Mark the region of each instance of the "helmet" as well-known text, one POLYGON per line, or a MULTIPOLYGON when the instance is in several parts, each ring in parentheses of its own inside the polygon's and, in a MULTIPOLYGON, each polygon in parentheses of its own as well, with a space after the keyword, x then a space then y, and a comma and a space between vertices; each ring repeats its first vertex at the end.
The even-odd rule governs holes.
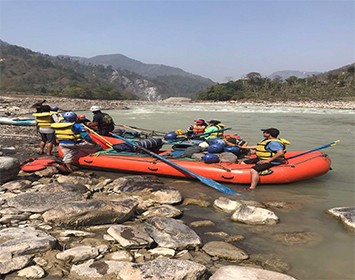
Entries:
POLYGON ((98 106, 91 106, 90 111, 92 112, 99 111, 102 109, 98 106))
POLYGON ((219 138, 212 138, 212 144, 215 144, 225 146, 226 144, 224 140, 219 138))
POLYGON ((216 154, 208 153, 201 158, 205 163, 217 163, 219 162, 219 158, 216 154))
POLYGON ((177 135, 175 132, 170 132, 166 134, 165 133, 164 139, 167 140, 172 140, 176 139, 177 135))
POLYGON ((209 144, 208 143, 204 141, 205 142, 199 143, 201 144, 197 145, 203 149, 205 149, 209 147, 209 144))
POLYGON ((68 122, 75 122, 77 119, 77 115, 73 112, 65 112, 63 115, 64 120, 68 122))
POLYGON ((214 144, 210 145, 207 149, 207 151, 210 153, 219 153, 223 151, 224 147, 224 145, 217 144, 214 144))
POLYGON ((226 146, 225 148, 224 146, 224 151, 226 152, 230 152, 236 155, 237 155, 240 149, 238 147, 234 146, 226 146))
POLYGON ((56 112, 60 109, 56 106, 50 106, 50 110, 54 112, 56 112))
POLYGON ((87 117, 83 114, 78 114, 77 117, 79 119, 83 119, 87 117))

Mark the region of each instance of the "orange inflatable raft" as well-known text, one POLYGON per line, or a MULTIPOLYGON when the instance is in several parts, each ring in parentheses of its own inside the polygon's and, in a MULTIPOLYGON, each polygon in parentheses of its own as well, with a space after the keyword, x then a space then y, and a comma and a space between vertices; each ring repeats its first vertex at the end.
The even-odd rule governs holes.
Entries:
MULTIPOLYGON (((192 179, 191 175, 187 174, 160 160, 144 153, 120 152, 111 149, 106 151, 88 155, 86 154, 80 154, 74 159, 74 163, 84 168, 125 173, 141 173, 186 178, 192 179)), ((279 184, 290 183, 313 178, 320 176, 326 173, 330 170, 331 161, 327 154, 315 151, 301 156, 290 159, 285 163, 271 168, 269 174, 260 176, 260 184, 279 184)), ((189 170, 199 175, 221 182, 241 184, 250 184, 250 169, 253 165, 242 164, 238 163, 215 163, 209 164, 189 158, 182 158, 174 159, 168 158, 168 160, 189 170)), ((105 137, 108 143, 116 144, 124 142, 121 140, 109 137, 105 137)), ((289 151, 285 154, 287 158, 303 153, 304 151, 289 151)), ((157 152, 160 156, 168 155, 170 151, 161 151, 157 152)))

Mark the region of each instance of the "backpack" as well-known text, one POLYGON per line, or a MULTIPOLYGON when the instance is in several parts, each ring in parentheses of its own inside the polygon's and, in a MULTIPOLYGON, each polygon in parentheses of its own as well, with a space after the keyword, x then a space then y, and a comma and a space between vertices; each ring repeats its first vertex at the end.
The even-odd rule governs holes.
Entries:
POLYGON ((103 124, 110 125, 110 124, 114 124, 114 122, 112 118, 109 114, 105 113, 103 113, 103 124))

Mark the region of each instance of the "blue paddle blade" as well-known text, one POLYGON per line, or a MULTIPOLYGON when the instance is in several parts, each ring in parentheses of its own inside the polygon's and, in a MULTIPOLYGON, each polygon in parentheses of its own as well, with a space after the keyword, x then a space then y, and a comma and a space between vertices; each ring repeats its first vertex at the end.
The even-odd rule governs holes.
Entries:
POLYGON ((214 188, 219 191, 226 194, 233 194, 242 195, 241 193, 234 191, 234 190, 227 187, 211 179, 197 175, 196 178, 205 184, 213 188, 214 188))

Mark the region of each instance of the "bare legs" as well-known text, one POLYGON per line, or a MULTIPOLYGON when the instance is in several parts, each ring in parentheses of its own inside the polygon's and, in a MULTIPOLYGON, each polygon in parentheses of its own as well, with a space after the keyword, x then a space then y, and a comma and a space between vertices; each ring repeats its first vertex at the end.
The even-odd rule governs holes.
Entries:
POLYGON ((259 175, 258 171, 257 171, 253 169, 252 168, 250 172, 251 180, 251 184, 249 188, 250 190, 254 190, 256 187, 259 181, 260 176, 259 175))

